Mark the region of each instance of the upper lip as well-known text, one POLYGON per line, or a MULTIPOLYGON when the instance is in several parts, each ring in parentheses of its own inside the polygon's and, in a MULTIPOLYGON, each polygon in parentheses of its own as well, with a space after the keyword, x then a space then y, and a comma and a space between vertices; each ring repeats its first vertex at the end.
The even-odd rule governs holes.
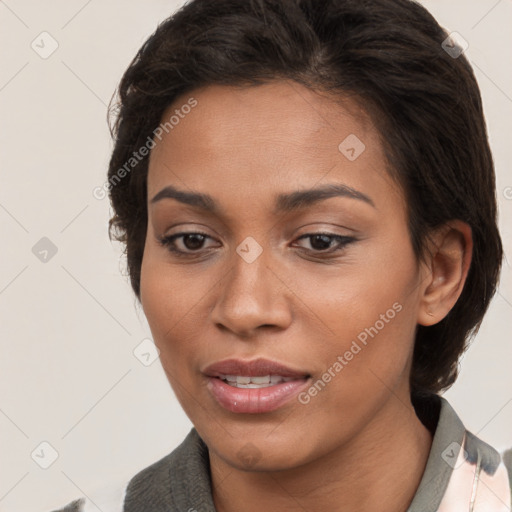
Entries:
POLYGON ((299 370, 295 370, 281 363, 267 359, 259 358, 254 360, 228 359, 214 363, 206 367, 203 371, 204 374, 211 377, 220 377, 225 375, 246 376, 253 377, 257 376, 276 375, 286 377, 302 378, 309 377, 309 373, 299 370))

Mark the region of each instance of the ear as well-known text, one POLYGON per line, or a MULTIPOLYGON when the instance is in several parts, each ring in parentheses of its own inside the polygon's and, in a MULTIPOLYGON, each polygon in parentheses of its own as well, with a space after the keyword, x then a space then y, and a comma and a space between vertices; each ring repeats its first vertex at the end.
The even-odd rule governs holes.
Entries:
POLYGON ((423 278, 425 285, 420 298, 417 321, 420 325, 429 326, 440 322, 449 312, 457 301, 463 289, 470 266, 473 246, 471 226, 459 220, 452 220, 435 230, 430 237, 429 251, 425 259, 425 274, 423 278))

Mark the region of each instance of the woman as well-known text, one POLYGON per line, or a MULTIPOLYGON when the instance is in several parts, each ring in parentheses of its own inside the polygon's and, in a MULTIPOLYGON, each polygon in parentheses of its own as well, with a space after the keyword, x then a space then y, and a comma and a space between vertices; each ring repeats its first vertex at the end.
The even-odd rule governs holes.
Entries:
POLYGON ((450 404, 438 394, 455 382, 459 357, 478 328, 496 288, 503 250, 496 224, 495 178, 477 83, 462 50, 421 6, 408 0, 252 0, 193 0, 161 25, 140 50, 121 80, 115 144, 109 168, 108 188, 114 210, 111 226, 114 236, 125 243, 131 283, 147 317, 168 380, 194 427, 180 447, 118 488, 108 499, 78 500, 62 510, 185 511, 411 511, 510 511, 512 454, 502 454, 466 430, 450 404))

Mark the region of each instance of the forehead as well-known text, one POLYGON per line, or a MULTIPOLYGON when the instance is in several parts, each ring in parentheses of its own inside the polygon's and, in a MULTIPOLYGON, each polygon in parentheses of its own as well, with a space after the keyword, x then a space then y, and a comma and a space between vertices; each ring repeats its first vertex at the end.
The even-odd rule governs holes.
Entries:
POLYGON ((178 98, 162 115, 162 124, 174 117, 171 129, 170 122, 151 152, 148 179, 148 195, 152 197, 163 187, 170 184, 202 191, 214 191, 220 196, 238 194, 250 190, 251 196, 267 197, 272 189, 286 190, 310 187, 322 181, 338 181, 354 188, 371 192, 383 187, 396 189, 386 170, 387 164, 379 137, 371 119, 358 102, 351 98, 336 97, 313 91, 295 82, 277 81, 268 84, 241 87, 214 85, 194 90, 178 98), (186 106, 192 101, 197 102, 191 110, 186 106))

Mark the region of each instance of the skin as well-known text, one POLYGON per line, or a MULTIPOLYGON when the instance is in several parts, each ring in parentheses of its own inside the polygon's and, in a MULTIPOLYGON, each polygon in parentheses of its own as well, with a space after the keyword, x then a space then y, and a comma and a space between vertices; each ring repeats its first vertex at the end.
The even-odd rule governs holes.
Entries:
POLYGON ((178 400, 209 449, 214 504, 218 512, 251 511, 406 511, 416 491, 428 458, 433 436, 416 416, 410 400, 409 378, 416 326, 438 323, 449 311, 461 293, 471 257, 471 230, 457 220, 433 233, 425 262, 416 259, 408 234, 406 204, 400 187, 389 176, 379 136, 365 112, 351 98, 340 102, 290 81, 278 81, 254 87, 206 86, 176 100, 161 119, 166 119, 192 96, 199 102, 151 151, 148 176, 148 227, 141 273, 141 300, 165 371, 178 400), (373 325, 397 302, 402 308, 307 405, 294 398, 276 411, 262 414, 236 414, 223 409, 208 391, 202 370, 209 364, 228 358, 255 359, 263 356, 311 374, 313 383, 347 351, 360 332, 373 325), (275 195, 329 184, 343 184, 368 196, 374 204, 348 197, 330 197, 299 210, 273 215, 275 195), (168 197, 152 203, 152 197, 169 185, 182 190, 210 194, 220 208, 219 216, 168 197), (349 134, 356 134, 366 148, 353 162, 346 158, 337 147, 349 134), (264 250, 251 264, 241 258, 235 248, 250 235, 264 250), (181 232, 207 234, 205 240, 181 237, 174 244, 188 255, 179 258, 158 239, 181 232), (334 238, 327 239, 326 246, 302 235, 326 232, 355 238, 336 252, 326 253, 340 247, 334 238), (242 455, 248 450, 255 454, 251 459, 242 455))

